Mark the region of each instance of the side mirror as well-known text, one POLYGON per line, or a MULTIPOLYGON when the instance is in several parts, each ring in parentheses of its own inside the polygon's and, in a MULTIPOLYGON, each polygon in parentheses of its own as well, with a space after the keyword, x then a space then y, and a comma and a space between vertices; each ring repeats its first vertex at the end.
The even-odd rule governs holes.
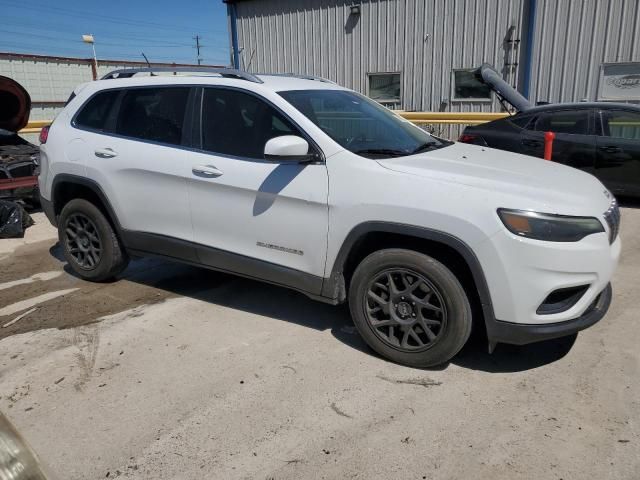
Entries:
POLYGON ((266 160, 277 162, 295 162, 299 163, 312 161, 315 157, 313 154, 309 154, 309 145, 307 141, 301 137, 290 135, 286 135, 270 139, 265 145, 264 150, 264 156, 266 160))

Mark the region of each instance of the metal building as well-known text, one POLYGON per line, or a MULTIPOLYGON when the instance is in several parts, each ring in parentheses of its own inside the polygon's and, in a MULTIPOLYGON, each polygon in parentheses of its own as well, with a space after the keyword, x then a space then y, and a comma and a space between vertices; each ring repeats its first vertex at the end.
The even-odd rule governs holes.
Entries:
MULTIPOLYGON (((94 70, 94 59, 0 52, 0 75, 9 77, 17 81, 28 91, 32 101, 31 120, 51 120, 63 106, 75 87, 80 84, 101 77, 110 71, 121 68, 146 66, 145 62, 137 62, 117 60, 97 60, 97 69, 94 70)), ((152 63, 153 66, 198 66, 170 63, 152 63)))
POLYGON ((484 62, 494 65, 504 78, 532 101, 564 102, 586 100, 640 101, 640 0, 223 0, 227 5, 233 64, 252 72, 291 72, 322 76, 359 91, 393 108, 420 111, 499 111, 501 106, 495 96, 472 75, 471 70, 484 62))

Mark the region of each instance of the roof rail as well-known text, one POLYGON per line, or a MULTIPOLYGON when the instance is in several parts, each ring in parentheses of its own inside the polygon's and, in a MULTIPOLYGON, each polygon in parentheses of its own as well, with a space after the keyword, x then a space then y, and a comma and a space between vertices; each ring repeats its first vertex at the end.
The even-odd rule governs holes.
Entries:
POLYGON ((287 73, 260 73, 259 75, 271 76, 288 77, 297 78, 322 82, 327 83, 335 84, 335 82, 325 78, 321 77, 303 74, 287 73))
POLYGON ((166 72, 213 73, 218 74, 223 77, 241 79, 256 83, 265 83, 256 76, 243 71, 229 68, 203 67, 177 67, 145 67, 120 69, 109 72, 101 78, 103 80, 121 78, 130 78, 139 73, 151 73, 166 72))

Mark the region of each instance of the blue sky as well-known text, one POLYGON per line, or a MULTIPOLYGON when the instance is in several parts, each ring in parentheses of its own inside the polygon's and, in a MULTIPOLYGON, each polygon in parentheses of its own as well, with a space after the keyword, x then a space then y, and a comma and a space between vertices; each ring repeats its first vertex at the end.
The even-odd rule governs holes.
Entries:
POLYGON ((150 61, 196 63, 195 34, 201 35, 203 64, 229 64, 229 42, 227 30, 226 5, 220 0, 185 0, 179 1, 155 0, 57 0, 53 1, 33 0, 0 0, 0 51, 45 54, 88 58, 92 55, 90 45, 82 43, 81 34, 94 34, 97 58, 132 60, 142 60, 141 52, 145 53, 150 61))

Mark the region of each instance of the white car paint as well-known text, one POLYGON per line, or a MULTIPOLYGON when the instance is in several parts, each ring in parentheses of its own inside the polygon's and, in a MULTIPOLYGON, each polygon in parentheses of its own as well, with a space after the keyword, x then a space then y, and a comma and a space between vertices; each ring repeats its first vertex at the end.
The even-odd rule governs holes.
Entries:
POLYGON ((187 77, 183 76, 137 77, 93 82, 84 86, 52 125, 47 143, 42 146, 44 163, 39 185, 44 198, 50 200, 52 180, 57 173, 70 173, 92 179, 102 187, 124 228, 170 236, 258 259, 328 279, 341 247, 351 230, 361 223, 374 221, 389 222, 428 228, 456 237, 472 250, 485 274, 496 319, 521 324, 557 323, 580 316, 609 282, 619 258, 620 239, 609 245, 608 233, 593 234, 577 242, 563 243, 525 239, 507 231, 496 214, 498 208, 520 209, 547 213, 598 217, 608 231, 603 215, 611 202, 604 187, 595 177, 571 168, 538 159, 462 143, 422 154, 376 161, 354 154, 342 147, 277 93, 284 90, 323 89, 347 90, 333 84, 303 79, 264 75, 262 84, 216 76, 187 77), (71 116, 94 93, 105 88, 193 83, 204 85, 232 86, 258 94, 284 111, 323 153, 326 162, 304 165, 258 161, 158 145, 78 130, 71 125, 71 116), (588 282, 592 286, 577 304, 563 313, 540 316, 534 310, 552 290, 588 282), (109 148, 116 154, 110 158, 98 158, 93 152, 109 148), (287 247, 288 251, 262 247, 270 244, 287 247))

